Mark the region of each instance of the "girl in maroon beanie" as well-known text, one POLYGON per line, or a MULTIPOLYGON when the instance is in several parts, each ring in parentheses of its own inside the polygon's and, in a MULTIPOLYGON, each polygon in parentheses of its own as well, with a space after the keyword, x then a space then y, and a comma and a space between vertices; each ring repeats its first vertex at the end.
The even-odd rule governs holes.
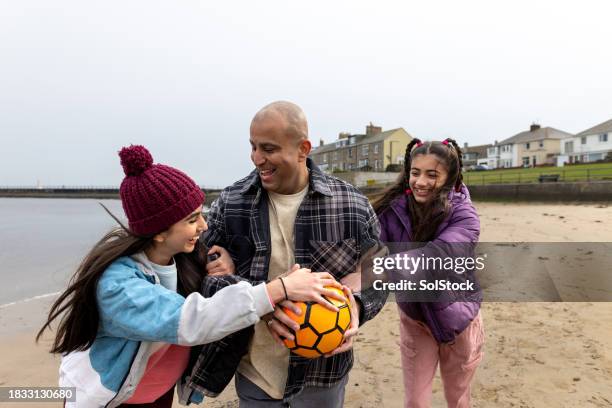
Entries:
MULTIPOLYGON (((74 394, 66 399, 66 407, 114 407, 124 405, 132 407, 171 407, 176 382, 180 400, 201 403, 202 395, 180 386, 189 360, 190 346, 217 341, 232 333, 254 324, 264 315, 273 312, 275 303, 287 299, 298 301, 315 301, 333 310, 337 310, 322 295, 343 299, 324 286, 342 287, 327 273, 312 273, 306 269, 298 269, 287 276, 256 286, 243 282, 224 288, 208 299, 198 294, 206 268, 206 249, 198 243, 198 237, 208 229, 202 214, 204 194, 192 179, 177 169, 161 164, 155 164, 148 150, 142 146, 129 146, 119 152, 125 176, 120 188, 122 205, 130 226, 116 229, 105 235, 84 258, 66 289, 52 306, 47 321, 38 334, 37 340, 56 318, 60 320, 51 352, 62 354, 59 383, 63 387, 73 387, 74 394)), ((221 248, 222 256, 231 262, 228 254, 221 248)))

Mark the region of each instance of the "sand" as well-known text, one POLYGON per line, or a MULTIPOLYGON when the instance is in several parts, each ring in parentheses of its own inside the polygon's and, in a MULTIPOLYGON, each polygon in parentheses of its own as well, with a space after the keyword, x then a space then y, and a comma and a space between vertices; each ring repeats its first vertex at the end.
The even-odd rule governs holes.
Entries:
MULTIPOLYGON (((518 303, 497 303, 485 302, 482 309, 486 333, 485 357, 472 383, 473 407, 612 407, 612 303, 596 302, 518 303)), ((612 242, 612 207, 598 204, 579 205, 476 203, 481 219, 481 242, 612 242)), ((345 403, 346 407, 402 407, 403 392, 398 346, 398 319, 395 303, 389 303, 377 317, 362 328, 355 344, 355 366, 351 372, 345 403)), ((57 382, 58 359, 47 353, 50 341, 47 337, 37 347, 33 341, 35 331, 53 298, 45 298, 0 309, 0 386, 54 386, 57 382)), ((232 384, 217 399, 207 399, 204 407, 237 407, 235 391, 232 384)), ((432 407, 445 407, 440 379, 438 375, 434 383, 432 407)), ((0 403, 0 406, 23 408, 25 404, 0 403)), ((47 407, 60 405, 27 403, 28 407, 47 407)))

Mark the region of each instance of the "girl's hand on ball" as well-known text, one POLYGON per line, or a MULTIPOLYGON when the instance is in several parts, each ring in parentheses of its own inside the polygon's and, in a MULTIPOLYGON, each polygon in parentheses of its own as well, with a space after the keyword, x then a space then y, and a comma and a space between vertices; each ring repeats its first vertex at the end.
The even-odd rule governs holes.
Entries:
POLYGON ((311 301, 319 303, 324 307, 332 311, 337 312, 338 308, 325 299, 323 296, 327 296, 342 301, 346 301, 346 298, 330 289, 325 288, 325 286, 335 287, 341 289, 342 285, 334 279, 332 275, 326 272, 312 272, 308 269, 303 268, 294 271, 288 275, 283 279, 287 293, 287 297, 291 300, 304 302, 311 301))
POLYGON ((325 357, 329 357, 337 354, 345 352, 349 350, 353 347, 353 341, 354 337, 358 334, 359 326, 359 306, 356 301, 354 297, 350 288, 343 286, 342 288, 349 300, 351 309, 351 322, 348 330, 344 334, 344 339, 341 345, 333 351, 331 353, 325 354, 325 357))
MULTIPOLYGON (((263 319, 266 323, 268 330, 274 339, 279 345, 284 346, 283 338, 293 341, 295 340, 295 338, 286 325, 277 320, 276 315, 277 317, 276 311, 279 310, 282 312, 281 308, 276 308, 274 314, 269 315, 263 319)), ((281 303, 286 307, 290 307, 285 303, 292 303, 289 301, 285 301, 281 303)), ((299 330, 299 325, 292 321, 294 325, 296 325, 299 330)))
POLYGON ((276 307, 273 313, 274 318, 286 328, 289 328, 297 332, 300 328, 300 325, 288 316, 285 312, 282 307, 288 308, 294 313, 299 316, 301 314, 301 310, 292 302, 287 300, 280 303, 280 307, 276 307))

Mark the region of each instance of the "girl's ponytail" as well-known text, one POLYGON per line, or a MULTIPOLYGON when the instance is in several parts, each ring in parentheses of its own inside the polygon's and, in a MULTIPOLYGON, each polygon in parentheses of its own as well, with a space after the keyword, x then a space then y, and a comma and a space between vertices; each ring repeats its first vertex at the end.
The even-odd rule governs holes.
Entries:
POLYGON ((409 179, 411 163, 411 157, 415 148, 417 149, 423 146, 423 142, 417 138, 413 138, 407 145, 405 151, 403 168, 396 182, 391 187, 384 191, 380 197, 374 200, 372 204, 374 211, 378 214, 382 213, 398 195, 406 194, 409 189, 409 179))
POLYGON ((450 138, 445 139, 446 144, 450 143, 454 149, 455 150, 458 162, 458 173, 454 187, 456 192, 460 191, 463 180, 462 170, 463 168, 462 156, 462 152, 458 144, 455 139, 450 138))
POLYGON ((410 168, 411 156, 411 152, 416 145, 418 147, 422 145, 421 140, 417 138, 413 138, 408 144, 405 151, 404 162, 404 172, 403 170, 404 176, 405 188, 408 189, 409 187, 408 183, 409 181, 410 168))

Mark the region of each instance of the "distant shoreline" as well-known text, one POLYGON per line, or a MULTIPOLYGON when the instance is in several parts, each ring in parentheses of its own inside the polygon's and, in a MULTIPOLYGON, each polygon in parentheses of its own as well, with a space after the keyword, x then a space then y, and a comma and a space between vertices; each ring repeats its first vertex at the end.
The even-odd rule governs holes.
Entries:
MULTIPOLYGON (((79 199, 119 199, 119 189, 115 188, 0 188, 0 198, 46 198, 79 199)), ((207 198, 206 201, 210 203, 216 199, 219 195, 221 190, 215 189, 202 189, 205 193, 207 198)))

